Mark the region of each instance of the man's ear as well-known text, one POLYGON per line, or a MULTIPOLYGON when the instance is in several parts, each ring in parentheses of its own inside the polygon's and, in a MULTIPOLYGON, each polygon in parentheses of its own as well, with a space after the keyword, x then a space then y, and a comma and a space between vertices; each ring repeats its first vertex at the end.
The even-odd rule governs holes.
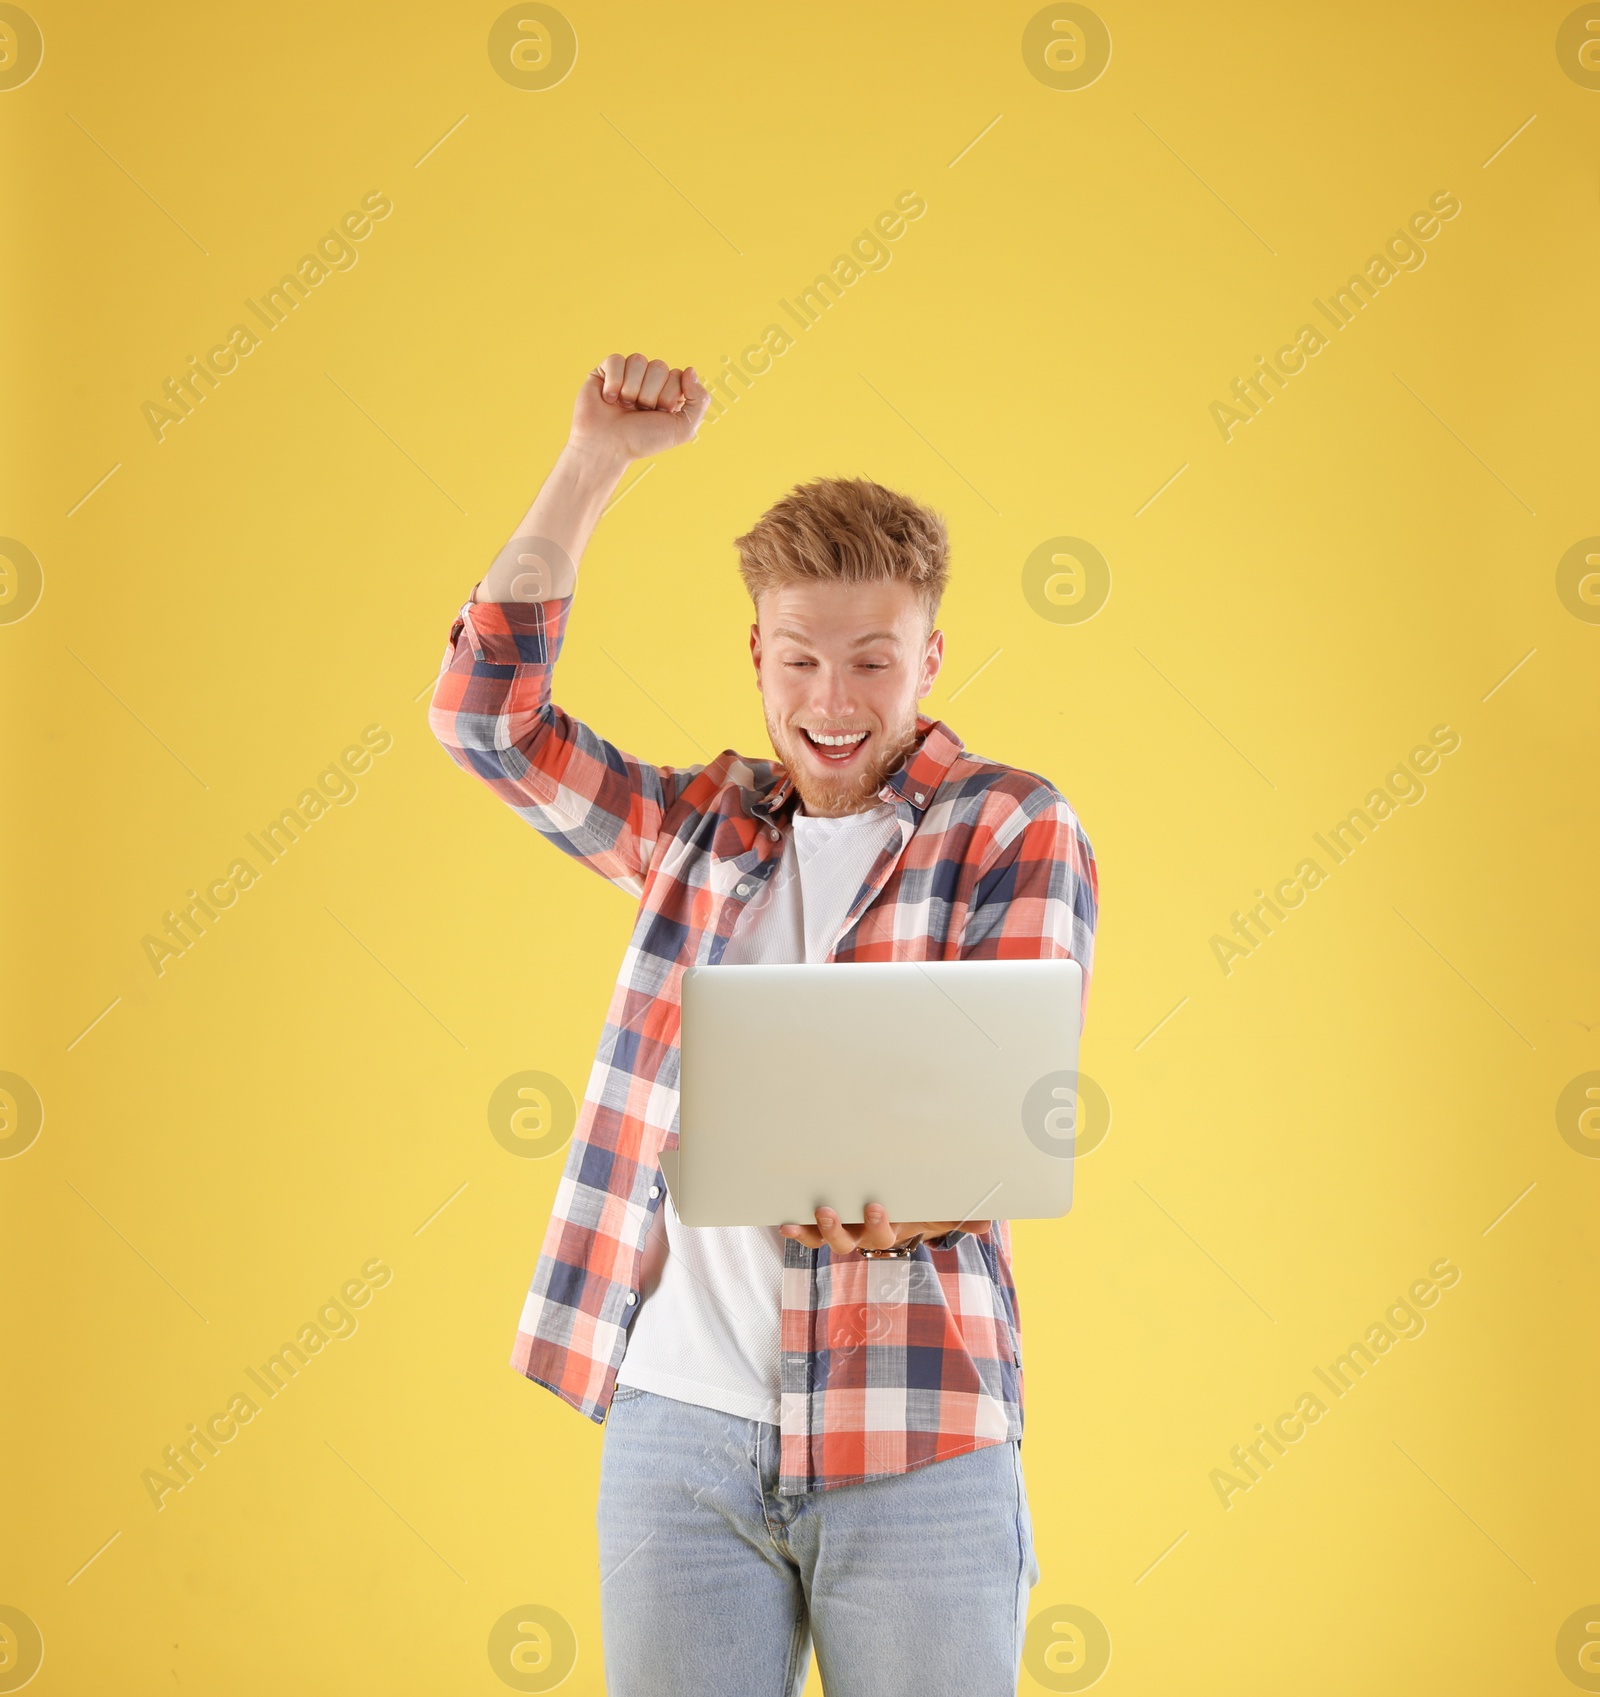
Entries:
POLYGON ((760 669, 761 646, 759 628, 758 623, 753 622, 750 628, 749 642, 752 661, 755 671, 758 691, 762 689, 760 669))
POLYGON ((942 667, 944 646, 943 631, 935 629, 930 635, 924 657, 923 668, 917 695, 918 700, 926 698, 930 693, 942 667))

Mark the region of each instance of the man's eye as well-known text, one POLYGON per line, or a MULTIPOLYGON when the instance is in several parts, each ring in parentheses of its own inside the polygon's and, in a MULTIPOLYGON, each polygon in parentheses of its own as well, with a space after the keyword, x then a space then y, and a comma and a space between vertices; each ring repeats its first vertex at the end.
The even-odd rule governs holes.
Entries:
MULTIPOLYGON (((816 662, 811 660, 788 660, 782 663, 789 668, 802 669, 815 666, 816 662)), ((863 662, 860 669, 871 671, 880 671, 888 669, 888 664, 883 662, 863 662)))

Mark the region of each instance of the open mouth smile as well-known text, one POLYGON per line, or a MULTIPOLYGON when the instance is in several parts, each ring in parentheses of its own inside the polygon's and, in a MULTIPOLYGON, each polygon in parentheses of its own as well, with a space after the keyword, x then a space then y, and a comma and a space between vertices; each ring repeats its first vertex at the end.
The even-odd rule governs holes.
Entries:
POLYGON ((865 730, 830 733, 813 732, 801 725, 800 730, 807 745, 820 760, 832 766, 842 766, 852 763, 868 740, 870 733, 865 730))

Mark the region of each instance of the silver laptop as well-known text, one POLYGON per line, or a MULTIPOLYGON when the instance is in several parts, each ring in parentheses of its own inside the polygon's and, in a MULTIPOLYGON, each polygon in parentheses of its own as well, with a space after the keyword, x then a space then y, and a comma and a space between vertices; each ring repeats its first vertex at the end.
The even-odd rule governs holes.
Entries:
POLYGON ((835 1208, 843 1222, 860 1223, 869 1200, 884 1204, 892 1221, 1058 1218, 1071 1206, 1082 976, 1078 963, 1064 960, 980 961, 693 967, 683 974, 679 1146, 661 1159, 672 1201, 685 1225, 760 1226, 813 1222, 817 1205, 835 1208))

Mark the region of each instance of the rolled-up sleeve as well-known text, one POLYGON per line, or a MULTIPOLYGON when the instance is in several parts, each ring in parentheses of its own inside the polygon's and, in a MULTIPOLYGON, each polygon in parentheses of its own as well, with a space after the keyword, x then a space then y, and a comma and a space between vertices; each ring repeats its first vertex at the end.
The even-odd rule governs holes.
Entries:
POLYGON ((552 678, 574 599, 570 596, 541 603, 466 602, 452 625, 429 710, 429 727, 454 762, 482 781, 520 817, 564 851, 638 897, 666 814, 700 767, 660 767, 630 756, 552 703, 552 678))

